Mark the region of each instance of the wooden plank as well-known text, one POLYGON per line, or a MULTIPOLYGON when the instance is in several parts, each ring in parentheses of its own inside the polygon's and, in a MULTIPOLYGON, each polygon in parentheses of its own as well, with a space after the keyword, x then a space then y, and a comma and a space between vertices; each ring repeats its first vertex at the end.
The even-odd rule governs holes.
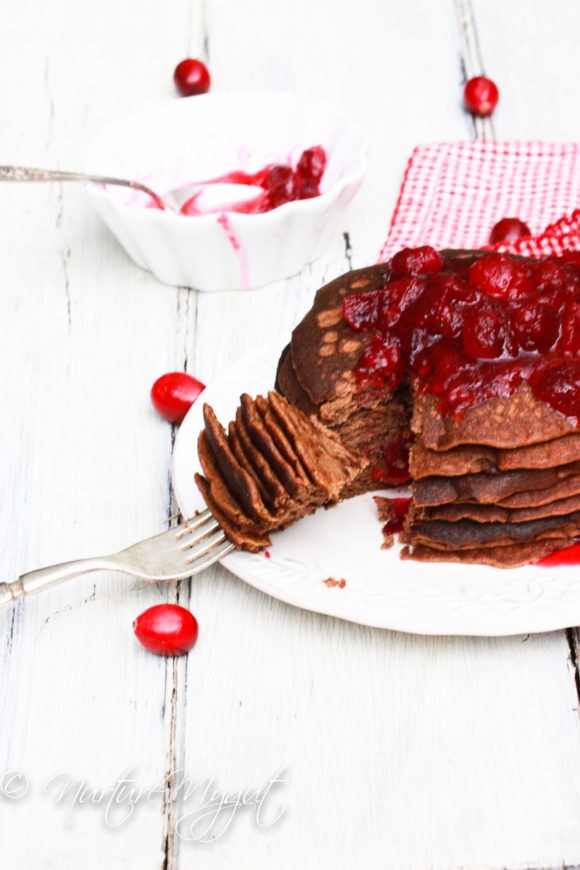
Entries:
MULTIPOLYGON (((52 561, 112 550, 161 529, 170 508, 171 429, 152 412, 148 392, 154 377, 175 365, 174 344, 178 328, 177 292, 160 286, 148 275, 136 269, 97 220, 81 187, 3 187, 0 223, 3 240, 2 349, 0 360, 4 420, 0 466, 2 486, 3 578, 52 561)), ((165 806, 156 789, 163 786, 167 759, 167 663, 141 649, 132 634, 131 621, 146 606, 162 599, 169 591, 135 582, 124 576, 100 574, 77 580, 18 605, 11 614, 2 614, 2 740, 0 771, 19 770, 30 786, 22 800, 2 800, 0 863, 29 867, 160 867, 162 859, 165 806), (153 791, 153 800, 139 799, 131 814, 130 793, 120 791, 125 775, 130 781, 125 787, 153 791)), ((188 4, 172 3, 163 29, 155 35, 156 51, 151 51, 153 4, 125 3, 123 22, 116 4, 104 1, 95 17, 69 3, 52 9, 24 3, 4 21, 0 64, 5 162, 78 167, 86 143, 104 123, 172 93, 171 71, 188 4), (27 45, 27 73, 14 88, 14 71, 22 68, 23 40, 27 45)))

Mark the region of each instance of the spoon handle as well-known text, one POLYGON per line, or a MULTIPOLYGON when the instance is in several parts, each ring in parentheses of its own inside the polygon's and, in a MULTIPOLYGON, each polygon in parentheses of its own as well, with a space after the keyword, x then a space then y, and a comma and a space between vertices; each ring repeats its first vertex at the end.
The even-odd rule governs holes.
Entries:
POLYGON ((79 181, 121 186, 141 191, 152 197, 161 208, 164 204, 158 194, 140 182, 112 177, 80 172, 7 165, 8 166, 0 166, 0 181, 79 181))

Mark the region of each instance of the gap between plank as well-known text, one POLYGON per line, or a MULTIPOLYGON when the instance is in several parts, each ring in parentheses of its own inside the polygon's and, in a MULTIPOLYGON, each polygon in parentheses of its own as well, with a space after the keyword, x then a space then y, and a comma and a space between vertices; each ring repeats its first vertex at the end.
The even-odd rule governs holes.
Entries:
POLYGON ((564 631, 570 651, 570 660, 574 670, 574 674, 576 690, 579 702, 579 712, 580 710, 580 636, 578 628, 569 628, 564 631))
MULTIPOLYGON (((453 0, 455 8, 461 46, 460 51, 460 63, 463 84, 472 77, 485 74, 485 67, 479 41, 476 21, 471 0, 453 0)), ((482 140, 491 140, 495 139, 494 127, 491 117, 479 118, 472 116, 472 121, 475 139, 482 140)))

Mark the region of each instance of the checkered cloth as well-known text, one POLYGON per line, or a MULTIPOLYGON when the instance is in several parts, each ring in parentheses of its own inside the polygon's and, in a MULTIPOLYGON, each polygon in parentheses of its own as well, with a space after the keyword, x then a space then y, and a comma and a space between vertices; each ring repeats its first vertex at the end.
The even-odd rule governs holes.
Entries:
POLYGON ((519 217, 530 228, 532 235, 512 243, 496 245, 493 249, 533 256, 560 254, 565 250, 580 250, 580 143, 506 142, 469 141, 418 146, 413 152, 406 169, 402 186, 386 240, 379 255, 379 262, 385 261, 399 248, 428 244, 438 248, 489 248, 489 234, 495 223, 503 217, 519 217))

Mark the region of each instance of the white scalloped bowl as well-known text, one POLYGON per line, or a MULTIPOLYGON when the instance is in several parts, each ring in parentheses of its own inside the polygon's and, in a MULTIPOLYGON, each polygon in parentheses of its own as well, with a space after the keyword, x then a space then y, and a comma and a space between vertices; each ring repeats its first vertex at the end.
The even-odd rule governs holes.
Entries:
POLYGON ((318 196, 288 203, 258 215, 232 212, 186 216, 145 206, 148 198, 130 189, 90 184, 87 189, 99 214, 136 264, 152 272, 162 284, 191 287, 204 291, 255 288, 292 276, 320 256, 340 226, 346 209, 363 182, 367 164, 368 141, 364 131, 341 110, 333 105, 288 94, 246 94, 222 93, 175 99, 140 115, 117 122, 101 132, 84 157, 87 171, 141 181, 159 193, 177 186, 242 170, 253 173, 272 163, 295 163, 303 150, 319 144, 325 149, 327 161, 318 196))

